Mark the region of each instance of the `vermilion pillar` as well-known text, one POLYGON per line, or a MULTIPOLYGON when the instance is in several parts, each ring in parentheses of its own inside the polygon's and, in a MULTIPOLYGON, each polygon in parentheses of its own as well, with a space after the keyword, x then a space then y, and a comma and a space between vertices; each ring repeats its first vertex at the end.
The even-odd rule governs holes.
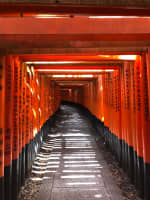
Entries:
POLYGON ((118 69, 114 71, 115 80, 115 84, 114 99, 114 106, 115 120, 114 124, 115 128, 114 130, 116 134, 114 145, 114 148, 116 148, 116 154, 119 161, 121 160, 121 91, 120 84, 121 86, 120 77, 120 69, 118 69))
POLYGON ((0 66, 0 112, 1 110, 0 117, 0 199, 3 200, 4 200, 4 70, 2 61, 1 59, 0 66))
POLYGON ((41 115, 40 126, 42 127, 44 122, 43 117, 44 119, 44 113, 43 109, 44 105, 44 93, 43 95, 44 89, 44 78, 41 74, 41 78, 40 91, 40 95, 41 99, 40 97, 40 103, 41 115))
POLYGON ((13 199, 17 199, 18 192, 19 188, 19 153, 19 92, 20 94, 19 87, 19 78, 20 66, 16 64, 18 63, 16 61, 14 58, 13 64, 14 69, 14 73, 13 96, 13 135, 12 152, 12 183, 13 181, 12 188, 12 197, 13 199))
POLYGON ((18 91, 19 98, 18 96, 19 100, 18 98, 19 103, 18 101, 19 109, 18 107, 19 117, 19 125, 18 123, 19 129, 19 183, 18 183, 20 188, 21 184, 22 181, 21 180, 22 162, 22 100, 23 92, 22 87, 23 73, 23 69, 21 65, 20 64, 19 60, 16 61, 18 61, 17 64, 19 68, 19 93, 18 91))
POLYGON ((30 160, 31 154, 30 142, 31 132, 31 123, 32 119, 31 106, 31 95, 32 91, 31 82, 31 76, 32 78, 31 70, 29 66, 27 66, 25 74, 26 78, 26 103, 25 101, 26 107, 26 126, 25 124, 26 128, 25 136, 26 150, 26 158, 25 162, 26 166, 26 175, 28 174, 31 166, 31 158, 30 160))
POLYGON ((5 101, 4 105, 5 109, 4 126, 5 144, 5 155, 4 159, 5 165, 5 199, 10 200, 11 200, 12 196, 12 189, 11 191, 12 183, 12 147, 13 125, 12 112, 13 114, 13 95, 14 73, 13 69, 12 56, 6 56, 5 69, 5 83, 4 87, 5 91, 5 101))
POLYGON ((134 183, 137 184, 137 142, 136 127, 136 98, 135 89, 136 91, 135 84, 135 67, 133 63, 132 63, 130 67, 131 71, 131 77, 130 75, 131 81, 131 90, 130 88, 131 92, 131 129, 132 133, 133 145, 133 150, 134 154, 133 158, 134 164, 134 183))
MULTIPOLYGON (((125 126, 126 124, 125 123, 126 121, 125 116, 126 118, 125 113, 125 101, 126 103, 125 98, 125 80, 124 82, 125 78, 125 66, 122 67, 124 68, 121 68, 121 130, 122 134, 121 141, 121 147, 122 145, 121 152, 122 150, 121 155, 122 166, 125 170, 125 151, 126 135, 125 126)), ((126 63, 123 64, 125 65, 126 63)))
POLYGON ((38 131, 37 126, 37 113, 38 115, 37 108, 37 103, 38 103, 36 94, 37 90, 36 83, 36 74, 34 70, 34 67, 31 66, 32 77, 31 82, 32 91, 31 96, 31 114, 32 118, 31 123, 32 121, 31 128, 30 140, 31 142, 31 159, 34 160, 35 156, 36 152, 37 154, 37 149, 36 140, 38 131))
POLYGON ((141 88, 142 94, 141 92, 142 97, 141 101, 142 113, 142 126, 141 133, 143 137, 143 148, 144 166, 144 200, 149 200, 150 198, 150 193, 149 189, 150 181, 150 144, 149 145, 150 139, 150 115, 149 98, 150 98, 148 90, 148 83, 150 78, 149 75, 148 69, 149 63, 148 65, 149 61, 150 63, 149 58, 146 63, 146 57, 144 53, 142 56, 142 60, 141 77, 141 88))
POLYGON ((30 160, 31 160, 29 164, 29 168, 30 170, 32 166, 32 162, 35 154, 34 149, 34 137, 36 136, 37 132, 35 130, 35 122, 36 114, 35 105, 36 103, 35 96, 34 78, 35 79, 34 69, 31 65, 30 68, 31 73, 30 82, 30 105, 29 107, 30 111, 29 109, 30 115, 30 120, 29 124, 30 130, 30 134, 29 138, 30 136, 29 142, 30 146, 29 150, 30 154, 29 157, 30 155, 30 160))
POLYGON ((24 182, 25 174, 25 168, 26 164, 25 164, 26 148, 26 139, 25 141, 26 133, 26 68, 25 64, 22 64, 21 69, 22 67, 22 84, 21 88, 22 92, 21 105, 21 121, 22 137, 22 156, 21 167, 22 165, 21 172, 21 184, 25 183, 24 182))
POLYGON ((134 75, 135 83, 135 94, 136 104, 135 102, 136 108, 136 139, 137 147, 136 151, 137 155, 137 186, 138 190, 142 193, 140 194, 143 195, 144 182, 143 173, 143 138, 141 133, 142 125, 142 115, 141 98, 142 100, 141 91, 141 79, 142 75, 141 72, 142 68, 141 63, 141 57, 139 56, 137 56, 135 63, 134 70, 135 68, 135 77, 134 75))
POLYGON ((131 130, 131 82, 130 78, 131 74, 131 65, 133 64, 127 61, 124 66, 124 80, 123 78, 125 90, 124 103, 124 112, 121 114, 125 116, 124 122, 125 126, 125 130, 127 137, 127 153, 126 151, 127 157, 127 165, 128 169, 127 170, 132 182, 133 182, 134 176, 134 167, 133 156, 134 152, 133 145, 133 138, 132 136, 133 134, 131 130))
MULTIPOLYGON (((37 119, 38 127, 38 131, 40 131, 40 127, 41 129, 40 124, 41 111, 40 106, 40 76, 38 72, 37 75, 37 97, 38 103, 37 101, 38 111, 38 115, 37 119)), ((51 101, 51 97, 50 95, 50 99, 51 101)), ((51 103, 50 101, 50 105, 51 107, 51 103)))

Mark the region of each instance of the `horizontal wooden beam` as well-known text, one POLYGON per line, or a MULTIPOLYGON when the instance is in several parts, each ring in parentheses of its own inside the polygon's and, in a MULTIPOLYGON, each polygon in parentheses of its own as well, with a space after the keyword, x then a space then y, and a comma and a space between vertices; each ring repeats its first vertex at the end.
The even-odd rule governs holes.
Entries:
MULTIPOLYGON (((88 54, 126 54, 140 54, 141 52, 145 52, 147 49, 147 47, 133 47, 129 46, 131 47, 109 47, 91 48, 27 48, 29 49, 21 48, 14 48, 0 49, 0 55, 11 54, 16 55, 20 55, 37 54, 41 55, 46 54, 63 54, 70 55, 70 53, 75 54, 83 54, 87 53, 88 54)), ((26 60, 28 59, 28 57, 23 56, 23 59, 26 60)), ((29 58, 30 59, 30 56, 29 58)))
POLYGON ((30 3, 26 2, 25 0, 21 3, 16 3, 12 1, 9 3, 1 3, 0 8, 0 15, 3 16, 23 16, 27 14, 29 15, 27 16, 33 16, 37 14, 51 14, 49 13, 58 14, 70 14, 72 18, 72 15, 90 15, 94 16, 99 15, 107 15, 109 16, 114 15, 135 16, 150 16, 150 1, 144 2, 146 1, 140 1, 140 3, 131 1, 131 5, 129 1, 124 0, 123 6, 119 6, 119 2, 115 1, 112 5, 109 5, 108 1, 106 2, 106 6, 102 5, 102 1, 101 0, 101 5, 70 5, 54 4, 46 3, 44 0, 44 3, 36 3, 35 1, 30 3), (116 4, 117 6, 114 5, 116 4))
POLYGON ((132 47, 137 48, 140 47, 145 47, 150 46, 150 34, 112 34, 114 35, 110 34, 106 35, 102 34, 98 36, 91 35, 91 36, 90 40, 86 40, 86 36, 79 37, 79 35, 75 36, 73 40, 69 40, 69 36, 67 37, 66 35, 66 40, 63 40, 63 36, 53 37, 49 35, 0 35, 0 48, 4 48, 9 50, 13 49, 14 53, 19 49, 24 52, 27 52, 32 53, 37 52, 39 53, 43 51, 48 51, 52 52, 58 49, 66 49, 66 51, 70 49, 74 49, 78 50, 83 48, 87 49, 88 48, 90 49, 95 48, 95 49, 111 47, 118 47, 118 48, 122 47, 127 48, 132 47), (53 38, 58 38, 58 40, 57 40, 53 38))
POLYGON ((137 37, 137 40, 141 39, 140 35, 145 39, 150 39, 150 18, 120 19, 102 19, 96 20, 90 19, 83 17, 78 17, 73 19, 48 19, 26 18, 0 18, 0 32, 0 36, 7 35, 28 35, 30 40, 30 35, 36 37, 44 35, 46 37, 51 40, 78 40, 76 39, 85 40, 101 40, 99 39, 114 41, 114 36, 119 38, 117 40, 123 40, 127 38, 134 41, 137 37))

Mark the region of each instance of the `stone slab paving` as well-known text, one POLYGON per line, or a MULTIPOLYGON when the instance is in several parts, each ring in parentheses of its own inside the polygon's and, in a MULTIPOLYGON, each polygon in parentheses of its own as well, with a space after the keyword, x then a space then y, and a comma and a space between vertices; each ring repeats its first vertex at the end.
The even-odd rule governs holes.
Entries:
POLYGON ((120 190, 113 179, 112 175, 108 168, 106 163, 101 154, 96 143, 94 134, 95 130, 94 130, 90 121, 75 108, 69 106, 63 105, 58 116, 54 127, 51 128, 51 132, 42 146, 44 153, 39 153, 33 166, 32 172, 36 174, 41 173, 42 175, 42 184, 40 188, 39 196, 39 200, 107 200, 124 200, 120 190))

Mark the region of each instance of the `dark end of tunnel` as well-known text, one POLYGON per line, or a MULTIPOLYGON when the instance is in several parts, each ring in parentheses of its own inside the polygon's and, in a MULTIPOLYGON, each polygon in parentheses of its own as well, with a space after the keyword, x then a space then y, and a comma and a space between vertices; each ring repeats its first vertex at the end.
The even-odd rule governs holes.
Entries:
POLYGON ((63 105, 73 106, 77 108, 81 108, 84 109, 86 108, 82 105, 81 104, 69 101, 61 101, 60 106, 60 108, 62 104, 63 105))
POLYGON ((4 192, 5 197, 5 200, 11 200, 12 194, 12 165, 5 167, 4 170, 5 177, 4 181, 5 185, 4 183, 4 188, 5 194, 4 192))
POLYGON ((0 180, 0 199, 3 200, 4 200, 4 177, 1 177, 0 180))
MULTIPOLYGON (((103 134, 104 130, 104 123, 100 120, 94 115, 90 112, 88 108, 87 108, 81 104, 69 101, 61 101, 60 108, 61 106, 62 105, 66 105, 74 107, 78 109, 78 111, 89 118, 89 121, 90 119, 94 127, 97 131, 101 133, 101 135, 103 134)), ((58 111, 59 113, 59 110, 58 111)))

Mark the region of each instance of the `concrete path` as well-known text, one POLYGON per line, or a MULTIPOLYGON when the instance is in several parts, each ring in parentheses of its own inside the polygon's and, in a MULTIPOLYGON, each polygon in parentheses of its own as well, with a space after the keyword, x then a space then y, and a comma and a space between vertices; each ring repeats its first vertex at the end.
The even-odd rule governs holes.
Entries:
POLYGON ((42 200, 110 200, 124 200, 120 190, 116 185, 104 159, 103 158, 99 150, 95 141, 95 131, 92 126, 89 120, 75 108, 70 106, 63 105, 60 110, 59 115, 57 115, 55 124, 52 128, 47 138, 44 142, 41 149, 44 149, 37 156, 36 160, 33 166, 32 172, 36 174, 42 174, 43 180, 40 189, 39 199, 42 200))

